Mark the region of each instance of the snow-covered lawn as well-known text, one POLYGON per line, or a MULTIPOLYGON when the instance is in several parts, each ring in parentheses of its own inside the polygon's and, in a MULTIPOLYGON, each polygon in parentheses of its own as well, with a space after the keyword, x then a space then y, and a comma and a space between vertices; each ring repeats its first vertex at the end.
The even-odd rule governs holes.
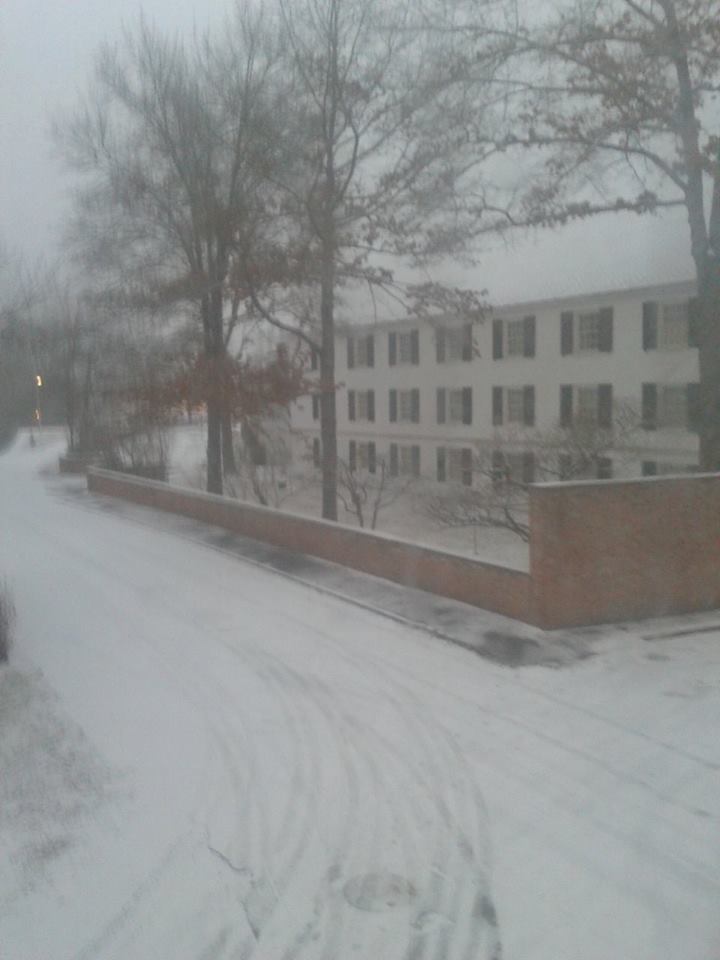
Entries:
MULTIPOLYGON (((57 443, 31 450, 21 442, 0 458, 0 569, 11 581, 18 610, 17 640, 10 666, 0 669, 0 956, 4 960, 212 960, 216 958, 406 960, 493 957, 501 940, 504 960, 712 960, 720 955, 720 630, 720 614, 597 632, 594 657, 562 669, 511 669, 162 529, 130 522, 83 499, 58 496, 71 481, 45 478, 38 470, 58 454, 57 443)), ((478 611, 478 627, 498 621, 478 611)))
MULTIPOLYGON (((437 493, 437 485, 421 480, 411 484, 399 498, 380 512, 377 529, 386 534, 477 559, 522 570, 529 569, 529 550, 527 544, 509 530, 490 528, 450 528, 440 525, 427 515, 428 492, 437 493)), ((170 436, 170 482, 176 485, 205 488, 206 430, 203 422, 173 427, 170 436)), ((283 494, 279 509, 313 517, 321 516, 321 488, 318 480, 297 465, 289 487, 283 494)), ((357 519, 339 504, 339 522, 357 526, 357 519)), ((235 480, 238 495, 252 499, 250 483, 235 480)), ((226 484, 229 488, 233 483, 231 478, 226 484)))

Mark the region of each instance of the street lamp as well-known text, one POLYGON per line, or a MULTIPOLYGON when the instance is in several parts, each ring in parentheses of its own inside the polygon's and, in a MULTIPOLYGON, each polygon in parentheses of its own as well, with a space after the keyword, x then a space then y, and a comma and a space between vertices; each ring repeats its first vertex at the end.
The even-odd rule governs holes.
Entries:
POLYGON ((36 394, 36 405, 34 415, 34 421, 40 428, 42 419, 41 412, 41 399, 40 401, 41 394, 40 392, 43 385, 42 375, 36 374, 35 378, 36 394))

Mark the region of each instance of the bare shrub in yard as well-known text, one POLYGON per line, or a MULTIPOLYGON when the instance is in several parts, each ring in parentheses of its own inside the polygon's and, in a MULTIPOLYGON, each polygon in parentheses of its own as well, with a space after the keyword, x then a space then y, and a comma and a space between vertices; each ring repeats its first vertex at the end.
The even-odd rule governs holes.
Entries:
POLYGON ((0 581, 0 662, 8 661, 12 638, 12 634, 16 613, 15 606, 8 586, 6 582, 0 581))

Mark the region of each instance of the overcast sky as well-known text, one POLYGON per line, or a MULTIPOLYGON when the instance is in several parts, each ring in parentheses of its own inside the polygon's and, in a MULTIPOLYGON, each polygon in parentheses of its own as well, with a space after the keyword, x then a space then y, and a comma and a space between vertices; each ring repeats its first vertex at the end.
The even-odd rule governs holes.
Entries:
POLYGON ((42 255, 52 259, 56 255, 59 229, 69 182, 49 136, 52 118, 71 109, 88 83, 99 44, 118 35, 124 23, 136 22, 142 8, 149 20, 172 31, 190 32, 195 24, 202 27, 225 16, 232 0, 143 0, 142 4, 123 0, 0 0, 0 238, 8 247, 22 251, 31 260, 42 255))
MULTIPOLYGON (((97 49, 102 41, 117 36, 123 23, 135 23, 142 8, 150 21, 171 31, 187 32, 220 21, 228 11, 233 0, 143 0, 142 4, 118 0, 0 0, 0 239, 10 248, 22 252, 30 262, 42 256, 53 262, 58 255, 63 213, 70 182, 49 136, 52 118, 72 108, 87 85, 97 49)), ((442 271, 460 284, 487 289, 493 302, 514 302, 671 280, 689 279, 692 275, 685 215, 678 211, 663 218, 605 217, 516 243, 511 251, 488 252, 477 271, 442 271)))

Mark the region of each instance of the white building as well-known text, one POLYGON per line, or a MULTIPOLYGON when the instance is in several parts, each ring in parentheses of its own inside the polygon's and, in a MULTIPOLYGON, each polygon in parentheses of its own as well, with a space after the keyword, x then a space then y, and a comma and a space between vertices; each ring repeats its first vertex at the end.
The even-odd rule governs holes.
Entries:
MULTIPOLYGON (((579 422, 618 432, 618 418, 632 411, 637 421, 592 467, 600 477, 678 472, 696 468, 699 443, 694 428, 698 373, 697 349, 693 348, 693 282, 612 291, 561 299, 513 304, 494 309, 491 316, 471 326, 445 320, 434 322, 403 321, 348 327, 337 333, 336 365, 339 457, 350 463, 372 469, 379 458, 386 458, 392 473, 418 475, 432 480, 471 483, 476 450, 485 450, 517 475, 533 480, 538 447, 579 422)), ((308 396, 292 409, 292 429, 300 449, 312 449, 319 458, 319 402, 308 396)), ((562 448, 557 448, 558 470, 562 474, 562 448)))

